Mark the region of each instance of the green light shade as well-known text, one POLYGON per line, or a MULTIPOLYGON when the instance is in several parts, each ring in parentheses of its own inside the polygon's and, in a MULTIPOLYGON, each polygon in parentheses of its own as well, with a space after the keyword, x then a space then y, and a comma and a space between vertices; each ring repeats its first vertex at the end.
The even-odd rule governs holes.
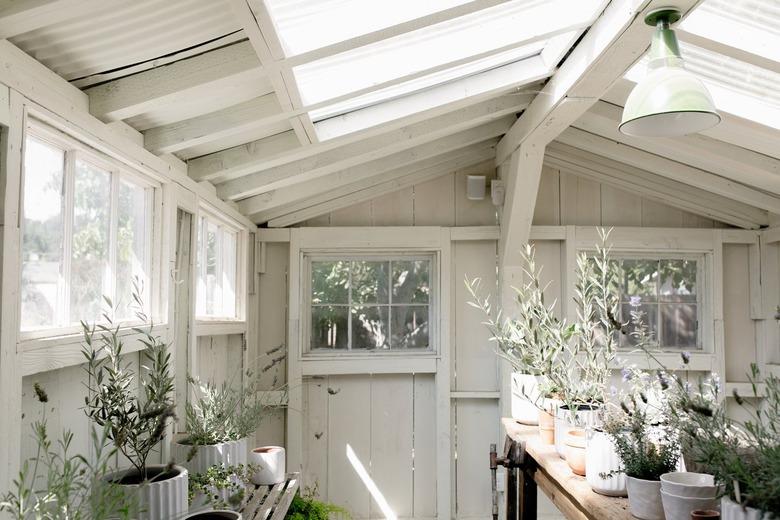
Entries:
POLYGON ((627 99, 619 129, 622 133, 633 136, 650 137, 669 137, 680 136, 698 132, 714 126, 722 120, 716 110, 710 94, 701 80, 685 69, 675 34, 669 27, 669 16, 654 16, 650 14, 647 19, 648 22, 657 22, 657 28, 653 38, 647 76, 636 85, 627 99))

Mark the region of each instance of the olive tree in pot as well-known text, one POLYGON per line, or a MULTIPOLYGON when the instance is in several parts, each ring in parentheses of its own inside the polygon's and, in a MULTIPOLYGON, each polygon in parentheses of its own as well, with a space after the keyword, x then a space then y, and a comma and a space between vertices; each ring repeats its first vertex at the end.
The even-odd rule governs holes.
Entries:
POLYGON ((175 459, 193 473, 203 473, 213 466, 235 466, 247 464, 248 448, 248 437, 254 434, 268 414, 284 404, 284 387, 277 387, 278 374, 273 375, 273 385, 276 391, 266 392, 261 389, 262 383, 260 376, 278 367, 285 354, 279 346, 266 354, 271 360, 257 360, 265 365, 256 374, 251 369, 244 372, 238 371, 233 377, 219 385, 209 382, 204 382, 191 376, 187 378, 194 397, 185 404, 186 432, 175 434, 171 442, 171 451, 175 459))
MULTIPOLYGON (((179 518, 187 512, 188 470, 172 463, 165 465, 149 463, 150 456, 165 438, 169 421, 174 415, 173 389, 174 381, 170 368, 171 360, 167 344, 153 333, 153 326, 132 329, 145 348, 142 352, 143 360, 140 373, 135 374, 129 361, 123 357, 123 342, 119 325, 115 325, 106 313, 104 323, 91 326, 83 322, 83 352, 86 362, 88 395, 85 399, 85 413, 94 423, 103 428, 118 452, 130 462, 132 467, 105 475, 105 479, 120 486, 126 493, 136 496, 142 510, 140 519, 179 518)), ((146 316, 139 312, 138 318, 143 324, 148 321, 146 316)), ((139 308, 143 308, 136 290, 134 297, 139 308)))
POLYGON ((553 444, 553 419, 559 400, 559 393, 554 373, 558 368, 559 356, 564 353, 574 332, 574 326, 568 325, 565 320, 557 317, 556 302, 546 303, 544 293, 546 286, 541 280, 541 267, 536 263, 534 246, 526 245, 522 253, 523 266, 525 281, 515 289, 515 309, 496 309, 489 296, 481 296, 481 282, 480 278, 464 280, 472 298, 468 304, 482 311, 486 318, 484 323, 490 332, 490 340, 496 343, 498 355, 507 360, 514 370, 513 378, 512 417, 524 424, 539 424, 542 441, 553 444))

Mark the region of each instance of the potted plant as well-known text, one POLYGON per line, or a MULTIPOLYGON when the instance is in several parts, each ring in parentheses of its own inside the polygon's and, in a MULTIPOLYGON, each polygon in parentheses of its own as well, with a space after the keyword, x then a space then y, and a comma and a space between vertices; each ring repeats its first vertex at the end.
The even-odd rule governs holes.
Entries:
POLYGON ((265 396, 279 394, 263 392, 259 375, 266 373, 278 366, 286 355, 278 352, 283 348, 278 346, 266 355, 274 357, 260 369, 257 377, 251 369, 244 372, 238 371, 230 378, 219 385, 188 376, 188 381, 194 397, 185 404, 185 432, 175 434, 171 442, 171 452, 175 459, 193 473, 205 473, 210 466, 234 466, 246 464, 248 451, 247 438, 257 430, 269 411, 283 406, 283 397, 278 402, 265 396))
MULTIPOLYGON (((661 492, 661 475, 674 471, 678 463, 680 451, 679 439, 667 428, 651 425, 645 408, 632 399, 631 406, 622 403, 624 414, 620 416, 614 415, 605 423, 605 430, 614 443, 621 463, 621 470, 626 475, 629 506, 632 515, 643 520, 664 520, 661 492)), ((641 402, 645 401, 645 397, 640 397, 641 402)), ((602 475, 606 478, 611 475, 602 475)))
MULTIPOLYGON (((153 326, 133 329, 145 347, 142 354, 144 361, 139 374, 135 374, 127 359, 123 357, 123 342, 118 325, 114 325, 106 313, 105 323, 90 326, 83 322, 83 352, 86 362, 88 395, 85 399, 85 413, 94 423, 103 428, 116 449, 131 464, 130 468, 110 473, 105 477, 107 481, 119 485, 126 493, 136 496, 143 511, 138 518, 179 518, 187 512, 187 469, 173 464, 149 464, 149 457, 165 438, 169 421, 174 415, 173 389, 174 379, 171 373, 168 344, 153 334, 153 326)), ((143 324, 147 322, 146 316, 139 312, 138 317, 143 324)), ((137 290, 134 295, 135 301, 140 304, 137 290)))
POLYGON ((221 510, 232 510, 238 508, 244 499, 246 488, 254 471, 257 470, 255 466, 238 464, 230 466, 222 465, 209 466, 204 473, 189 473, 189 506, 191 511, 202 510, 206 508, 221 510))
POLYGON ((541 280, 541 267, 536 263, 534 246, 527 244, 522 254, 525 282, 514 289, 516 296, 516 306, 511 315, 501 310, 495 311, 489 296, 481 297, 481 280, 477 278, 472 280, 466 279, 466 286, 473 299, 468 304, 480 310, 486 317, 485 324, 491 334, 491 340, 496 343, 498 355, 507 360, 513 367, 513 418, 524 424, 540 424, 542 438, 549 438, 551 431, 551 417, 555 412, 558 389, 553 373, 557 368, 558 357, 566 351, 566 347, 574 332, 575 328, 556 316, 556 303, 546 304, 544 292, 545 286, 541 280))
POLYGON ((760 388, 760 371, 753 364, 748 378, 752 391, 751 399, 746 399, 734 390, 732 396, 746 420, 740 421, 730 416, 721 397, 719 379, 712 377, 701 380, 696 389, 676 386, 671 399, 675 412, 671 419, 680 431, 694 461, 725 488, 721 504, 723 518, 731 520, 764 519, 780 517, 780 484, 777 479, 780 474, 780 379, 773 375, 763 379, 763 392, 760 388))
POLYGON ((37 448, 36 457, 23 462, 19 475, 13 482, 14 489, 0 499, 0 512, 4 512, 17 520, 60 519, 85 520, 132 519, 137 513, 137 504, 116 485, 103 481, 117 452, 107 446, 105 431, 99 436, 95 428, 91 429, 92 455, 90 459, 81 454, 73 454, 71 450, 73 435, 70 431, 64 431, 61 438, 54 444, 48 433, 46 415, 47 393, 35 382, 34 387, 35 399, 42 404, 42 418, 32 424, 32 428, 37 448), (44 481, 47 487, 41 488, 40 481, 44 481))

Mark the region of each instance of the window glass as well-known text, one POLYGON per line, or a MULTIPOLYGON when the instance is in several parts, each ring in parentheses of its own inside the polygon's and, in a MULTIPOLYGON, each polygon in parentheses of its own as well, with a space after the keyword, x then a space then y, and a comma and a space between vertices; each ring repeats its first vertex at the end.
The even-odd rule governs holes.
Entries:
POLYGON ((21 308, 21 330, 28 330, 55 326, 58 320, 60 293, 64 288, 62 283, 63 267, 63 191, 65 151, 29 137, 26 142, 24 185, 24 200, 22 250, 21 308))
MULTIPOLYGON (((688 350, 700 348, 699 333, 699 262, 695 259, 642 259, 624 258, 619 261, 619 270, 621 278, 621 321, 628 322, 632 317, 632 313, 641 313, 643 321, 659 346, 666 349, 683 349, 688 350)), ((624 347, 634 346, 635 342, 632 337, 623 334, 621 341, 624 347)))
POLYGON ((198 317, 206 318, 237 319, 237 294, 236 290, 238 261, 238 235, 237 231, 209 215, 201 216, 199 231, 199 242, 198 255, 199 271, 197 288, 196 313, 198 317))
POLYGON ((136 319, 136 311, 141 310, 132 300, 133 282, 137 279, 141 297, 145 306, 149 304, 147 281, 149 270, 150 227, 152 207, 150 200, 151 187, 143 186, 126 172, 101 166, 105 158, 69 139, 55 136, 40 128, 41 138, 34 128, 26 138, 24 164, 22 243, 21 311, 20 327, 22 332, 55 330, 78 326, 80 322, 102 322, 105 315, 117 322, 136 319))
POLYGON ((354 258, 337 260, 325 259, 311 261, 311 315, 310 350, 332 349, 346 351, 409 349, 427 349, 431 348, 429 330, 431 297, 430 292, 431 259, 394 259, 354 258))
POLYGON ((78 159, 75 168, 75 177, 71 269, 70 288, 70 323, 76 324, 85 317, 98 317, 104 308, 103 295, 111 296, 111 288, 108 284, 108 267, 111 190, 111 174, 78 159))
POLYGON ((136 310, 133 305, 132 295, 134 280, 144 280, 146 275, 147 255, 147 231, 149 207, 147 201, 147 192, 145 188, 123 179, 119 185, 118 206, 117 249, 116 303, 116 311, 118 319, 130 319, 135 317, 136 310))

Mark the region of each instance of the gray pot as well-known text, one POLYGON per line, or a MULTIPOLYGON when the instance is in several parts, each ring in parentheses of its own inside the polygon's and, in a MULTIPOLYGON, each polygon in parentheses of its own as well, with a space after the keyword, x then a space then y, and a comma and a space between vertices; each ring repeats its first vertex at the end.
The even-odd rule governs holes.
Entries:
POLYGON ((639 479, 628 476, 626 480, 630 513, 641 520, 664 520, 665 518, 661 494, 661 482, 639 479))
POLYGON ((556 451, 561 458, 565 459, 566 446, 565 441, 567 431, 573 427, 585 428, 586 429, 598 426, 599 422, 599 413, 600 407, 597 405, 579 405, 573 417, 568 405, 561 405, 556 409, 555 416, 555 435, 554 433, 556 451))
POLYGON ((193 520, 242 520, 242 515, 237 512, 229 510, 212 510, 210 511, 203 511, 191 513, 184 517, 184 520, 190 519, 193 520))

